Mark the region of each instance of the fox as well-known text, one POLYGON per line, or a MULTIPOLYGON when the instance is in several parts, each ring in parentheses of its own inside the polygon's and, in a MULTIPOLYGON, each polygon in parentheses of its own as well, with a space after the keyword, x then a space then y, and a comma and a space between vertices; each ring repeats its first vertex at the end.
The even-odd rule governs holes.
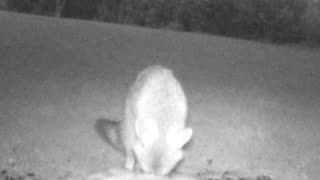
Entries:
POLYGON ((191 139, 193 132, 192 128, 186 127, 187 111, 188 110, 186 97, 183 88, 171 70, 161 65, 154 65, 146 68, 139 73, 135 81, 131 87, 125 102, 125 115, 124 120, 121 124, 121 137, 123 142, 125 157, 125 168, 132 171, 134 170, 137 164, 144 173, 152 174, 162 176, 168 175, 184 157, 184 152, 183 148, 191 139))

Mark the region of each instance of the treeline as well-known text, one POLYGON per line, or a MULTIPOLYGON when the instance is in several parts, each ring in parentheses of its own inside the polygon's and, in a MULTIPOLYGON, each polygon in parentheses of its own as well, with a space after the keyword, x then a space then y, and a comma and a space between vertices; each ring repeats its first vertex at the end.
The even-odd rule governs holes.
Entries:
POLYGON ((6 9, 20 12, 31 13, 53 16, 87 19, 93 19, 101 21, 125 24, 131 24, 156 28, 166 28, 184 31, 199 32, 251 39, 269 40, 276 42, 300 42, 307 41, 320 42, 320 3, 316 0, 0 0, 6 9))

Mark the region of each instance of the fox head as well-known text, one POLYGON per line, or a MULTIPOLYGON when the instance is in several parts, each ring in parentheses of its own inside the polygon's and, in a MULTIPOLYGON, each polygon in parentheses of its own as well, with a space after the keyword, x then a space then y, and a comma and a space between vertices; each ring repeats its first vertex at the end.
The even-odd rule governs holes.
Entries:
POLYGON ((182 129, 173 127, 168 129, 168 132, 166 132, 164 137, 160 137, 157 128, 151 125, 146 128, 141 129, 137 129, 137 134, 138 140, 133 149, 135 153, 137 159, 143 171, 147 173, 159 175, 168 175, 183 158, 184 154, 182 147, 191 139, 193 132, 191 128, 186 128, 182 129))

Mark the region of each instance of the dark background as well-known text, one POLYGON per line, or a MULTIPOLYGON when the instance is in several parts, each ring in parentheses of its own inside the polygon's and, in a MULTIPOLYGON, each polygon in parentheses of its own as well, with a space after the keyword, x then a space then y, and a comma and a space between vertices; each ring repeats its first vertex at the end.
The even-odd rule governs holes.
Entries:
POLYGON ((183 31, 199 32, 220 35, 282 43, 296 43, 307 42, 310 44, 317 44, 320 40, 320 3, 316 0, 1 0, 0 8, 14 11, 60 17, 95 20, 125 24, 131 24, 148 27, 169 29, 183 31))

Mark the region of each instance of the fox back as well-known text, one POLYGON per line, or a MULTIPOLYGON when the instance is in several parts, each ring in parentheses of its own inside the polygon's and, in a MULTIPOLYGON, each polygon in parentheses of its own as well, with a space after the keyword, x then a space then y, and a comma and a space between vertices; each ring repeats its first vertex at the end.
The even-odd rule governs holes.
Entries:
POLYGON ((151 173, 159 175, 165 175, 171 172, 177 164, 183 157, 183 147, 190 139, 192 135, 192 129, 184 127, 187 116, 187 101, 182 87, 171 71, 161 66, 151 66, 142 71, 138 76, 135 82, 132 86, 126 102, 125 115, 125 121, 123 122, 122 133, 126 154, 126 168, 133 170, 135 164, 135 160, 137 160, 142 170, 147 173, 151 173))

